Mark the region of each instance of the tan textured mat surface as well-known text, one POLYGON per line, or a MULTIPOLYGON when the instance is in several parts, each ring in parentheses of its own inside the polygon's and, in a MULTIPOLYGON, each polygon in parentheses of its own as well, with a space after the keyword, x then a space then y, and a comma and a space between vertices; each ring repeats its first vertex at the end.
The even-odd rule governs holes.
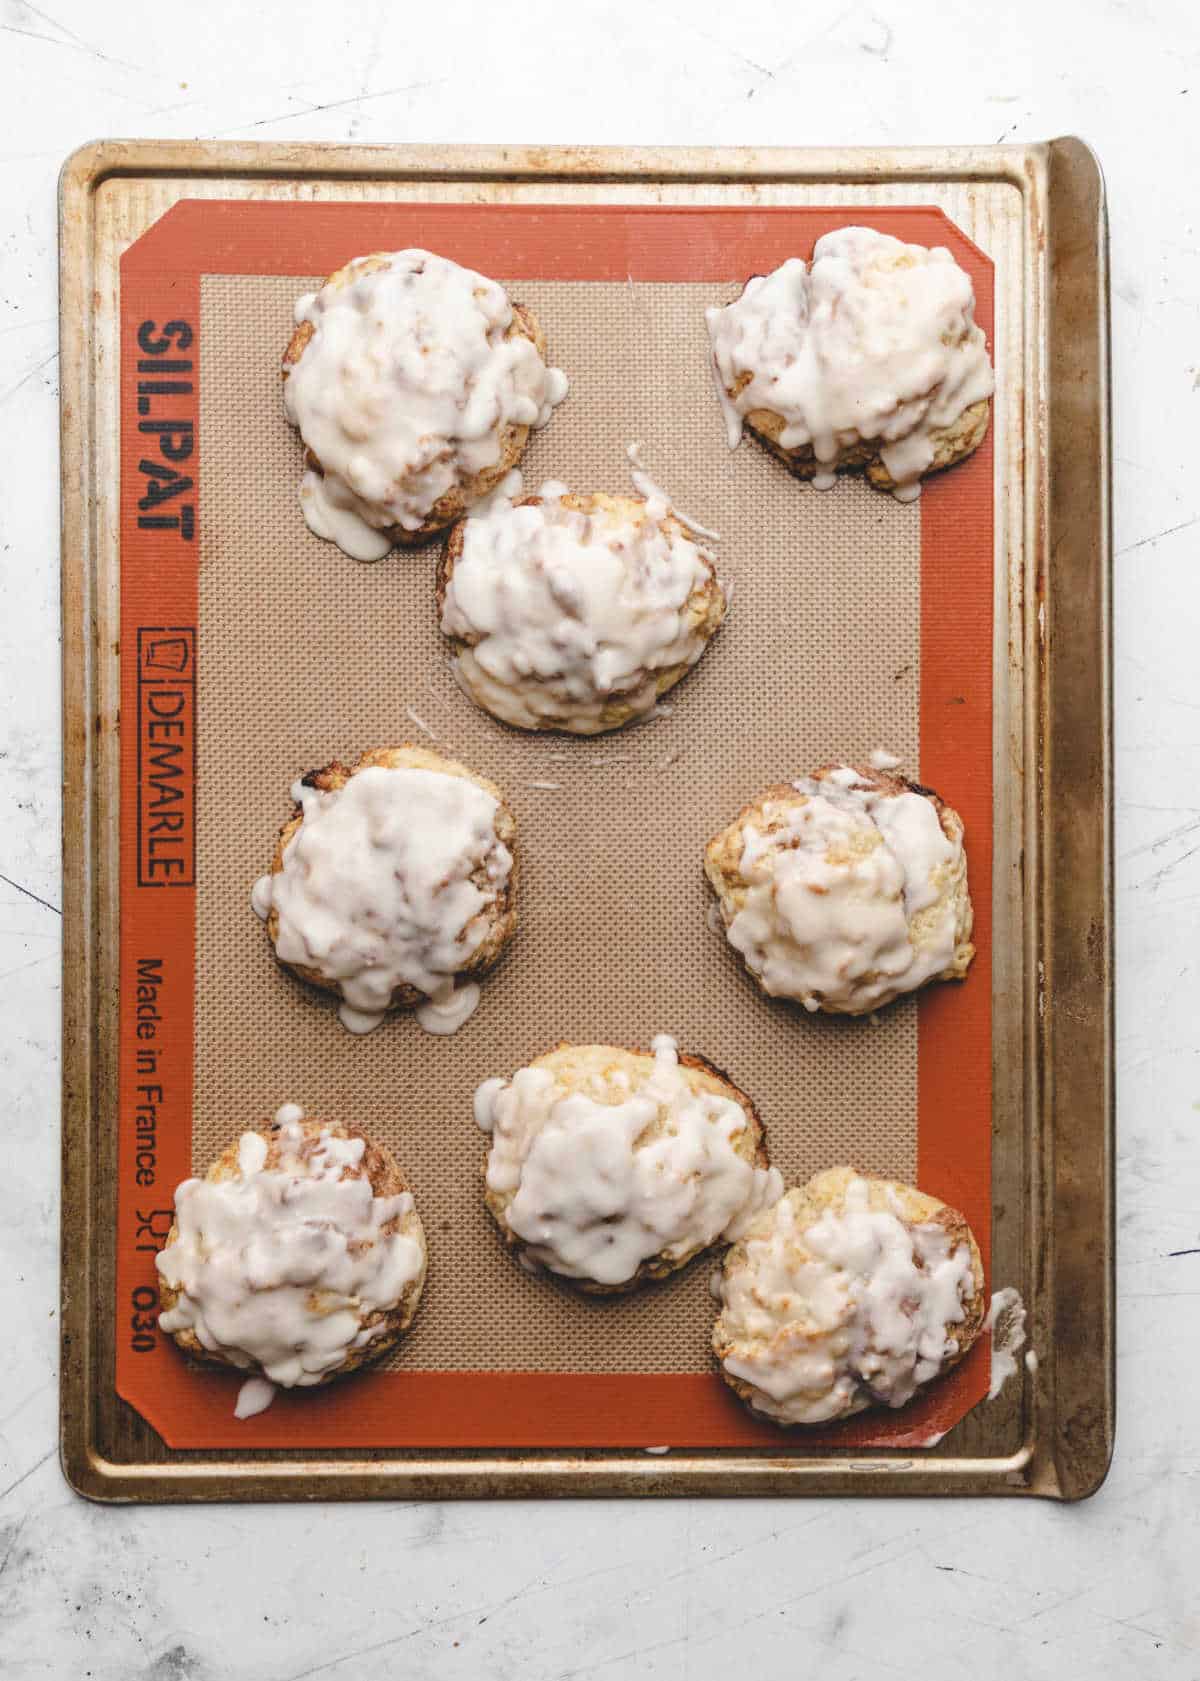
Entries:
POLYGON ((475 709, 453 684, 433 611, 436 546, 360 566, 306 531, 296 498, 301 448, 281 413, 278 365, 301 280, 211 277, 202 281, 202 468, 195 1164, 199 1169, 243 1126, 263 1123, 284 1099, 361 1125, 391 1147, 411 1180, 430 1240, 430 1282, 400 1361, 409 1369, 708 1372, 708 1262, 630 1299, 595 1302, 523 1273, 504 1250, 479 1195, 484 1142, 470 1115, 476 1082, 513 1069, 562 1038, 644 1045, 660 1030, 723 1067, 760 1107, 773 1159, 791 1183, 842 1159, 910 1181, 916 1170, 916 1004, 895 1005, 877 1024, 819 1018, 763 999, 706 918, 702 844, 768 782, 883 744, 917 766, 921 507, 902 507, 850 479, 826 495, 799 484, 750 440, 730 455, 707 371, 703 305, 729 297, 729 286, 521 282, 513 294, 534 307, 573 392, 524 458, 528 488, 553 475, 577 490, 627 490, 626 443, 640 440, 647 467, 689 514, 722 532, 721 571, 737 583, 731 616, 697 669, 671 696, 671 717, 590 740, 514 733, 475 709), (498 781, 518 816, 522 860, 521 929, 471 1021, 453 1038, 428 1036, 405 1014, 360 1039, 340 1028, 332 1003, 279 970, 248 900, 253 879, 268 865, 293 778, 311 767, 406 739, 427 743, 413 713, 435 734, 437 747, 498 781))

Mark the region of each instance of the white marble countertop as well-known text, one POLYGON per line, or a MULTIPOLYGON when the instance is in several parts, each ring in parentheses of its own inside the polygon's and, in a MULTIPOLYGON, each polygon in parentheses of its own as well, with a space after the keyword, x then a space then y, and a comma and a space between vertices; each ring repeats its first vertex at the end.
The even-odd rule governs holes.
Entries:
POLYGON ((299 0, 166 8, 139 0, 0 0, 0 427, 0 536, 6 604, 0 618, 0 1055, 4 1084, 0 1147, 13 1194, 0 1227, 0 1313, 12 1334, 0 1396, 0 1670, 5 1676, 164 1681, 299 1681, 306 1677, 685 1678, 818 1672, 829 1681, 872 1675, 1061 1677, 1200 1674, 1198 1387, 1200 1383, 1200 1037, 1195 1006, 1200 885, 1200 570, 1200 227, 1200 13, 1185 0, 979 0, 974 6, 814 0, 809 5, 530 0, 515 11, 452 0, 428 8, 355 0, 340 8, 299 0), (1115 384, 1121 1312, 1118 1452, 1107 1485, 1087 1504, 882 1501, 100 1509, 71 1495, 56 1462, 59 894, 58 520, 55 181, 66 153, 96 136, 745 144, 1028 141, 1070 131, 1092 142, 1105 165, 1111 202, 1115 384))

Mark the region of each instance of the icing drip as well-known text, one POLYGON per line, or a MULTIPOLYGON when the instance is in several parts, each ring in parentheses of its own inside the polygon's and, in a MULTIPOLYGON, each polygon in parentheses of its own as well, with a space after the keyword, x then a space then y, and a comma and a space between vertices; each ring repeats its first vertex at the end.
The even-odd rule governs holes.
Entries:
MULTIPOLYGON (((1014 1287, 1006 1287, 992 1295, 984 1329, 991 1332, 991 1368, 988 1401, 997 1399, 1008 1380, 1017 1372, 1017 1356, 1025 1345, 1027 1313, 1020 1293, 1014 1287)), ((1036 1357, 1031 1349, 1026 1357, 1027 1368, 1036 1372, 1036 1357), (1034 1360, 1030 1366, 1030 1354, 1034 1360)))

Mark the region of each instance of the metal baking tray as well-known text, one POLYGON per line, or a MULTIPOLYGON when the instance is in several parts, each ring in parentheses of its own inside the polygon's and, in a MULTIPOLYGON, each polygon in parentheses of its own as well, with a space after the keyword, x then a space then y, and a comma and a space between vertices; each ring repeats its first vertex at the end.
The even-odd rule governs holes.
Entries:
POLYGON ((64 1018, 61 1447, 66 1477, 80 1493, 103 1500, 516 1496, 1027 1493, 1073 1500, 1094 1491, 1107 1471, 1113 1435, 1113 1257, 1109 393, 1106 222, 1101 171, 1083 142, 1065 138, 1037 146, 890 150, 767 150, 361 147, 112 141, 88 146, 68 160, 61 179, 62 536, 64 700, 64 1018), (172 1449, 115 1391, 118 1152, 120 621, 120 297, 122 253, 181 199, 716 206, 937 206, 968 233, 983 226, 1006 243, 996 282, 1009 330, 1008 407, 995 458, 993 753, 996 945, 992 959, 992 1279, 1021 1289, 1039 1362, 993 1404, 976 1407, 940 1446, 847 1450, 780 1440, 778 1447, 678 1449, 663 1457, 622 1449, 172 1449))

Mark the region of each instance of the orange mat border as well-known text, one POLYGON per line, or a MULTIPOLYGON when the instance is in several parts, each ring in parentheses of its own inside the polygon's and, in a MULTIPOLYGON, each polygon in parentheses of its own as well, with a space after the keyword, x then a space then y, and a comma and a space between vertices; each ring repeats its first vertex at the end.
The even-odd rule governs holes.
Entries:
MULTIPOLYGON (((186 200, 175 205, 121 259, 121 905, 116 1388, 174 1448, 769 1447, 781 1453, 809 1447, 920 1447, 938 1438, 984 1396, 989 1381, 986 1338, 952 1374, 901 1414, 867 1415, 830 1429, 786 1436, 749 1416, 714 1375, 376 1372, 313 1393, 281 1394, 269 1412, 241 1423, 231 1417, 237 1375, 188 1366, 154 1328, 154 1254, 165 1236, 174 1185, 189 1174, 193 1083, 195 888, 139 883, 140 754, 173 739, 181 750, 170 759, 185 809, 194 792, 195 682, 202 679, 203 650, 195 647, 198 601, 199 453, 165 462, 145 421, 188 422, 199 441, 199 283, 203 274, 325 274, 358 252, 425 244, 469 266, 514 279, 736 282, 809 250, 820 234, 853 220, 919 243, 948 245, 974 281, 978 319, 991 341, 995 290, 992 264, 937 207, 710 207, 590 205, 327 204, 186 200), (150 672, 138 638, 148 627, 165 631, 190 663, 190 681, 150 672), (138 958, 162 957, 162 982, 153 993, 153 1036, 137 1037, 138 958), (180 719, 180 731, 148 739, 152 692, 159 712, 180 719), (139 518, 172 518, 191 504, 196 528, 140 525, 139 518)), ((922 1187, 961 1208, 978 1235, 986 1266, 990 1246, 992 769, 993 456, 991 437, 969 462, 929 482, 921 499, 921 774, 950 798, 965 820, 979 956, 968 984, 932 989, 918 1006, 918 1177, 922 1187)))

